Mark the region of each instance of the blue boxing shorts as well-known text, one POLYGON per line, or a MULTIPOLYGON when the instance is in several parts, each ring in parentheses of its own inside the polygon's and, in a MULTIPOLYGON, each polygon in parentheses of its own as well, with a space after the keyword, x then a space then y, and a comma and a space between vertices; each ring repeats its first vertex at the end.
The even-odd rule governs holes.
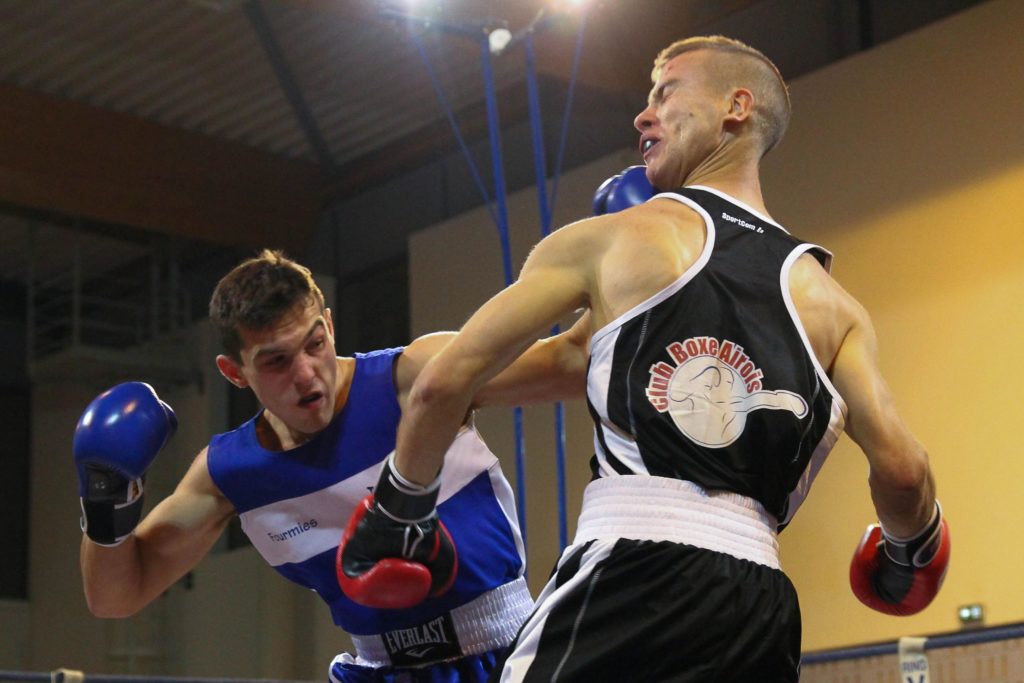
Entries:
POLYGON ((520 577, 426 622, 410 628, 374 635, 351 635, 356 654, 344 653, 335 658, 330 667, 329 675, 331 683, 483 683, 497 666, 520 626, 532 610, 533 603, 524 578, 520 577))
POLYGON ((497 665, 501 651, 493 651, 477 655, 471 655, 418 668, 388 667, 375 668, 356 664, 355 658, 346 653, 335 659, 330 670, 331 683, 484 683, 497 665))

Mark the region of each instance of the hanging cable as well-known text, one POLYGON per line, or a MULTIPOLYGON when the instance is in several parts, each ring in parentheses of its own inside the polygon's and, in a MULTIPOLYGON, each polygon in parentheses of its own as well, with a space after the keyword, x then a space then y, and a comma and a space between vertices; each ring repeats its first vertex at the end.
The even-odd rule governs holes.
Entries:
POLYGON ((464 139, 449 102, 445 94, 420 37, 415 31, 410 30, 413 41, 425 66, 436 96, 447 119, 469 169, 471 175, 478 189, 495 225, 499 225, 499 219, 475 162, 467 144, 464 139))
MULTIPOLYGON (((574 55, 549 203, 548 199, 545 154, 536 71, 533 35, 544 16, 543 10, 517 38, 511 38, 506 28, 499 36, 483 31, 481 27, 465 27, 408 16, 388 8, 381 14, 393 18, 422 22, 424 26, 435 26, 464 37, 476 37, 480 42, 494 185, 494 203, 488 192, 421 39, 417 31, 410 31, 414 43, 426 68, 432 86, 484 202, 498 231, 506 287, 514 281, 512 266, 507 209, 507 195, 501 146, 500 128, 493 73, 492 54, 501 54, 510 43, 523 39, 526 47, 527 63, 527 83, 542 238, 550 234, 551 223, 564 156, 569 120, 582 48, 586 14, 582 14, 574 55)), ((556 457, 560 549, 567 545, 564 405, 560 402, 555 405, 556 457)), ((525 460, 522 407, 513 410, 515 447, 516 483, 518 495, 517 514, 525 548, 527 538, 525 460)), ((556 325, 551 334, 559 333, 556 325)))
MULTIPOLYGON (((536 74, 536 59, 532 30, 525 35, 526 70, 528 97, 534 158, 535 180, 538 198, 542 238, 550 234, 552 217, 547 198, 547 182, 545 149, 540 111, 539 91, 536 74)), ((555 453, 558 514, 559 550, 563 550, 567 544, 567 519, 565 454, 564 404, 558 401, 554 407, 555 433, 555 453)), ((558 334, 559 328, 557 324, 551 331, 552 335, 558 334)))
POLYGON ((560 136, 559 148, 554 171, 551 195, 551 210, 553 213, 557 198, 558 182, 563 168, 565 145, 567 138, 570 113, 572 106, 582 50, 587 18, 587 11, 582 11, 580 17, 580 26, 578 31, 570 77, 560 136))
MULTIPOLYGON (((512 266, 506 199, 506 185, 504 175, 500 135, 500 124, 494 83, 490 41, 485 36, 480 42, 482 57, 486 104, 498 219, 496 223, 500 239, 503 261, 503 266, 506 286, 511 285, 515 279, 512 266)), ((517 511, 524 547, 527 547, 525 457, 523 429, 523 409, 517 406, 513 410, 516 474, 516 483, 519 496, 517 511)))

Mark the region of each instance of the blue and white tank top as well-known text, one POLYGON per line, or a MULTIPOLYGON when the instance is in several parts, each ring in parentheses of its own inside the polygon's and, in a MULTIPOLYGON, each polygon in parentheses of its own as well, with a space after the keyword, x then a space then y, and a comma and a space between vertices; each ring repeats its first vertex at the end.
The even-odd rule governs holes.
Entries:
POLYGON ((462 429, 445 459, 438 510, 460 552, 459 573, 453 586, 445 595, 408 610, 374 610, 354 603, 341 592, 336 579, 335 554, 343 529, 356 505, 373 489, 386 456, 395 448, 396 431, 401 415, 393 378, 393 365, 403 349, 397 348, 356 355, 354 374, 346 405, 325 430, 306 443, 286 451, 271 451, 260 446, 255 428, 259 414, 235 430, 213 437, 208 448, 208 468, 213 481, 238 511, 243 530, 266 561, 288 579, 317 592, 329 606, 335 623, 354 635, 378 634, 421 624, 523 575, 525 554, 515 512, 513 494, 498 461, 472 427, 462 429))

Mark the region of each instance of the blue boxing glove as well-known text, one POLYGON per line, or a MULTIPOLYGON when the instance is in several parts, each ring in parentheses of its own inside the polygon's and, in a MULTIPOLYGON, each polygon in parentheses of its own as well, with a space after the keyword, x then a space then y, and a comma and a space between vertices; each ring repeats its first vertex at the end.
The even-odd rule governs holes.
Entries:
POLYGON ((141 382, 127 382, 114 387, 96 397, 82 414, 74 433, 73 452, 78 475, 82 514, 81 524, 83 532, 96 543, 108 546, 118 545, 132 533, 141 518, 144 474, 155 457, 177 429, 177 420, 171 407, 160 400, 151 386, 141 382))
POLYGON ((608 196, 614 184, 621 178, 621 174, 607 178, 600 186, 595 193, 592 206, 594 215, 597 216, 603 215, 607 212, 606 208, 608 196))
POLYGON ((593 202, 593 209, 594 215, 601 215, 617 212, 645 202, 654 196, 656 191, 649 181, 646 176, 646 166, 632 166, 603 182, 595 194, 593 202))

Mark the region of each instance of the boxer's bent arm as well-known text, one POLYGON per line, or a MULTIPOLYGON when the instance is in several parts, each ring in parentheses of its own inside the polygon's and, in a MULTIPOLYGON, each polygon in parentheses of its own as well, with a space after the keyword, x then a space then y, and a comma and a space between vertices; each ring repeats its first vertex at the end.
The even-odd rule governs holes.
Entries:
POLYGON ((860 304, 850 298, 845 308, 851 319, 851 326, 844 338, 834 361, 832 379, 848 407, 846 431, 867 456, 870 467, 869 483, 875 508, 883 527, 892 535, 906 537, 916 534, 928 524, 934 509, 934 484, 925 449, 915 438, 898 413, 893 396, 879 369, 877 355, 877 339, 869 316, 860 304))
POLYGON ((568 330, 557 335, 535 342, 510 365, 490 380, 474 395, 473 402, 474 407, 501 405, 524 405, 581 398, 585 396, 588 347, 591 332, 590 314, 587 310, 568 330))
MULTIPOLYGON (((588 353, 587 346, 590 335, 590 313, 585 311, 571 328, 561 333, 535 342, 507 368, 489 381, 473 396, 473 407, 523 405, 581 398, 585 393, 585 377, 588 353)), ((439 332, 419 337, 407 346, 397 363, 395 377, 399 400, 403 407, 413 383, 426 364, 455 337, 455 332, 439 332)))
POLYGON ((394 374, 395 387, 399 402, 404 412, 409 393, 416 379, 430 360, 455 338, 456 333, 451 331, 429 333, 417 338, 405 346, 395 363, 394 374))
POLYGON ((90 611, 99 617, 126 617, 135 614, 198 564, 220 536, 234 512, 230 504, 219 492, 208 475, 205 448, 195 460, 173 493, 157 505, 141 522, 132 536, 116 547, 99 546, 83 536, 80 557, 85 595, 90 611))
POLYGON ((409 480, 424 484, 433 480, 476 392, 489 380, 506 367, 540 335, 564 315, 581 307, 589 307, 588 293, 590 286, 587 230, 580 224, 557 231, 540 243, 530 255, 518 281, 495 296, 475 313, 452 342, 428 363, 414 384, 399 428, 396 467, 409 480))

